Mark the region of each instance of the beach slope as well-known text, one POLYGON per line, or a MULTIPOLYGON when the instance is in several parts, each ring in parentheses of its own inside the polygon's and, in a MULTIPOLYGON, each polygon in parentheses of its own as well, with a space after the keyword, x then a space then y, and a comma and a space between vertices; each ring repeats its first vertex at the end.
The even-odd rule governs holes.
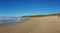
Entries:
POLYGON ((30 20, 19 22, 18 23, 7 26, 0 26, 0 33, 60 33, 60 17, 54 16, 49 16, 45 17, 38 17, 30 18, 30 20))

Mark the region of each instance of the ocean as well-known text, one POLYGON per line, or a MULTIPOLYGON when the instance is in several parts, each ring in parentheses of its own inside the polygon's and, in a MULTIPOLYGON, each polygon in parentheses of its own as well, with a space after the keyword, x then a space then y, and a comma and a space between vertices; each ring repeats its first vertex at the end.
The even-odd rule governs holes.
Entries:
POLYGON ((4 26, 8 25, 15 24, 18 22, 24 21, 29 19, 28 18, 24 18, 16 17, 10 17, 12 18, 8 17, 9 18, 5 17, 1 17, 3 18, 0 18, 0 26, 4 26))

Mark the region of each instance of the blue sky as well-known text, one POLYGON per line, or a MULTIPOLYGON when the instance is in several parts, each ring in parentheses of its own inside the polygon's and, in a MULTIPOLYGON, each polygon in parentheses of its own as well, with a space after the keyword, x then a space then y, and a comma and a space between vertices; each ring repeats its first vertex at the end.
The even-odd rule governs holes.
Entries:
POLYGON ((60 0, 0 0, 0 16, 8 16, 17 17, 25 15, 31 15, 40 14, 44 14, 55 13, 59 13, 60 11, 60 0))

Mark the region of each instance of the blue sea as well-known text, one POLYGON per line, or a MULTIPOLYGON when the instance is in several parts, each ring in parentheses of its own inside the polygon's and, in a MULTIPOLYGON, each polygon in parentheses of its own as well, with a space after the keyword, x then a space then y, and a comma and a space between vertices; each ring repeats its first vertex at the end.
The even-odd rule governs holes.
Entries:
POLYGON ((3 17, 1 18, 0 19, 0 26, 4 26, 8 25, 15 24, 18 22, 24 21, 29 19, 27 18, 18 18, 20 17, 14 18, 16 17, 12 18, 8 17, 9 18, 3 17))

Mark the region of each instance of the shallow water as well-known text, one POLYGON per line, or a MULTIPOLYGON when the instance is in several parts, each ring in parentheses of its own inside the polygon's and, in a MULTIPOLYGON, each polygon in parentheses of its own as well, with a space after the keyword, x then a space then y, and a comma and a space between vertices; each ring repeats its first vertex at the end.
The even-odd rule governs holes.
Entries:
POLYGON ((29 20, 26 18, 0 18, 0 26, 10 25, 13 24, 17 24, 15 23, 19 22, 26 20, 29 20))

